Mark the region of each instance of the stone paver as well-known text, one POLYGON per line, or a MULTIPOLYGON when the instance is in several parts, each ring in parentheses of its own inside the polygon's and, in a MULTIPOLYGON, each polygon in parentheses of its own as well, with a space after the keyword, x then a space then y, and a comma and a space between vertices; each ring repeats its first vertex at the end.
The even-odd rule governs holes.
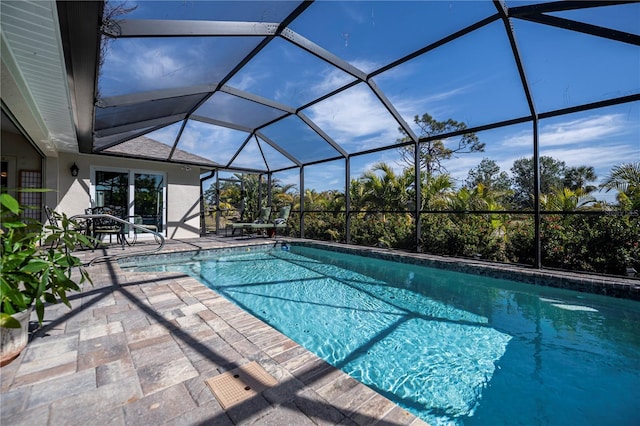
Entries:
POLYGON ((124 409, 125 415, 126 423, 130 425, 139 425, 143 426, 161 424, 166 420, 173 418, 193 409, 197 406, 185 386, 181 383, 126 405, 124 409))
MULTIPOLYGON (((83 293, 71 296, 72 309, 57 304, 47 310, 43 327, 33 335, 30 343, 19 357, 0 371, 0 425, 84 425, 91 424, 128 425, 253 424, 257 425, 368 424, 376 423, 394 425, 423 424, 420 420, 368 388, 335 369, 262 321, 250 315, 192 278, 179 274, 142 274, 123 271, 117 263, 99 263, 88 267, 95 286, 85 286, 83 293), (218 403, 205 380, 254 360, 258 362, 278 381, 277 385, 225 411, 218 403)), ((252 240, 204 238, 187 242, 168 241, 164 251, 194 250, 196 245, 202 249, 252 243, 252 240)), ((89 251, 78 254, 87 260, 98 254, 89 251)))
POLYGON ((68 362, 68 363, 34 372, 16 375, 13 380, 13 386, 16 387, 35 384, 36 383, 75 373, 77 370, 77 363, 75 357, 78 354, 74 354, 74 359, 68 362))
POLYGON ((72 350, 59 353, 55 351, 55 349, 50 352, 46 351, 46 347, 41 349, 41 355, 33 358, 29 353, 29 348, 27 348, 24 360, 21 364, 16 375, 18 377, 33 373, 40 372, 73 362, 77 359, 77 350, 72 350))
POLYGON ((81 395, 96 389, 96 377, 95 370, 91 369, 82 371, 72 375, 67 375, 59 378, 55 378, 29 386, 30 390, 28 400, 25 408, 30 409, 44 405, 50 404, 57 400, 71 396, 81 395))

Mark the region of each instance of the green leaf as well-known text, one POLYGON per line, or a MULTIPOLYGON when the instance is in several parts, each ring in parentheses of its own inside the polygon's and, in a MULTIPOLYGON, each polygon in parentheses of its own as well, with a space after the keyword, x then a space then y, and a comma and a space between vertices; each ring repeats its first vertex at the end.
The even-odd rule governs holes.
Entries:
POLYGON ((37 273, 45 270, 49 267, 49 263, 46 261, 41 260, 37 259, 31 259, 28 264, 21 268, 21 271, 31 273, 37 273))
POLYGON ((19 321, 14 318, 10 315, 5 313, 0 313, 0 327, 7 328, 20 328, 21 326, 19 321))
POLYGON ((40 282, 39 282, 36 294, 36 298, 40 298, 42 295, 47 289, 47 285, 49 284, 50 276, 49 269, 45 270, 41 277, 40 282))
POLYGON ((20 206, 18 201, 13 197, 10 195, 6 193, 2 193, 1 195, 0 193, 0 204, 14 214, 19 214, 20 210, 20 206))
POLYGON ((39 298, 35 300, 35 307, 38 319, 39 324, 42 325, 43 320, 44 316, 44 304, 39 298))
POLYGON ((62 291, 58 293, 58 294, 60 298, 65 305, 70 308, 72 307, 69 301, 66 296, 66 292, 62 291))
POLYGON ((23 222, 15 221, 8 222, 4 221, 3 224, 4 227, 9 228, 17 229, 20 228, 25 228, 26 226, 27 225, 23 222))
POLYGON ((4 312, 11 313, 26 309, 28 302, 23 294, 17 288, 13 288, 9 285, 8 285, 3 276, 2 282, 0 282, 0 287, 2 298, 4 304, 3 309, 4 312))

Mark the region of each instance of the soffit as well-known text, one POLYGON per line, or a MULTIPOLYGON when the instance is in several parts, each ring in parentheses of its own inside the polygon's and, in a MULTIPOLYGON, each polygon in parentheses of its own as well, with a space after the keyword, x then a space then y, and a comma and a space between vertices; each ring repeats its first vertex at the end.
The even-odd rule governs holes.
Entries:
POLYGON ((78 148, 71 106, 55 1, 9 1, 3 0, 0 4, 2 51, 2 98, 4 103, 32 141, 48 156, 55 156, 59 152, 77 152, 78 148))

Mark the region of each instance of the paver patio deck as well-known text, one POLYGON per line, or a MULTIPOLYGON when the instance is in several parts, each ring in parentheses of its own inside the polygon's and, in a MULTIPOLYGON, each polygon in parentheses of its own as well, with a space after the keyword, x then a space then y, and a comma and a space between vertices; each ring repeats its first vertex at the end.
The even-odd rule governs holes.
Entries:
MULTIPOLYGON (((34 332, 28 346, 16 360, 0 369, 0 425, 145 425, 238 424, 275 425, 350 424, 419 425, 423 422, 377 393, 326 363, 268 325, 247 313, 191 277, 175 273, 157 274, 123 272, 116 262, 105 262, 88 267, 94 284, 71 296, 71 310, 62 304, 48 307, 42 329, 34 332), (245 364, 255 360, 278 381, 277 385, 224 411, 204 380, 245 364)), ((211 237, 185 241, 168 241, 164 252, 200 249, 269 242, 263 238, 254 240, 211 237)), ((79 254, 88 259, 100 253, 87 251, 79 254)), ((142 250, 145 246, 139 245, 128 250, 142 250)))

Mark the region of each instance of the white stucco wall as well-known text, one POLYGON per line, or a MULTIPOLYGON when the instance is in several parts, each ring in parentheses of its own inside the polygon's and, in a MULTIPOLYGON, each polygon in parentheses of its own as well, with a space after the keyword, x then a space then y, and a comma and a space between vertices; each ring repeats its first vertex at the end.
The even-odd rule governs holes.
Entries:
POLYGON ((6 132, 2 132, 0 151, 3 160, 9 161, 10 167, 9 187, 18 187, 17 171, 22 170, 42 170, 42 186, 53 191, 44 195, 44 204, 70 216, 84 213, 85 208, 92 207, 90 195, 92 166, 96 168, 104 167, 112 169, 137 170, 165 173, 167 177, 166 222, 166 237, 176 239, 197 237, 200 235, 199 202, 200 190, 199 186, 200 168, 192 167, 188 170, 179 165, 157 162, 80 154, 60 153, 58 157, 46 157, 43 168, 41 157, 21 135, 6 132), (79 168, 78 177, 71 176, 70 168, 74 161, 79 168))
POLYGON ((60 153, 58 160, 58 201, 56 210, 65 213, 70 216, 84 213, 85 208, 92 207, 90 195, 92 166, 96 168, 104 167, 109 169, 140 170, 166 173, 167 179, 166 226, 166 236, 171 239, 193 238, 200 236, 199 201, 200 192, 199 185, 200 170, 196 167, 192 167, 187 171, 180 166, 166 163, 79 154, 79 155, 60 153), (79 173, 77 177, 71 177, 70 168, 74 161, 79 168, 79 173))
POLYGON ((38 153, 23 136, 10 132, 2 131, 0 135, 0 153, 3 161, 7 161, 9 166, 8 179, 8 189, 14 189, 19 186, 19 182, 18 174, 20 170, 41 170, 42 164, 41 156, 38 153))

